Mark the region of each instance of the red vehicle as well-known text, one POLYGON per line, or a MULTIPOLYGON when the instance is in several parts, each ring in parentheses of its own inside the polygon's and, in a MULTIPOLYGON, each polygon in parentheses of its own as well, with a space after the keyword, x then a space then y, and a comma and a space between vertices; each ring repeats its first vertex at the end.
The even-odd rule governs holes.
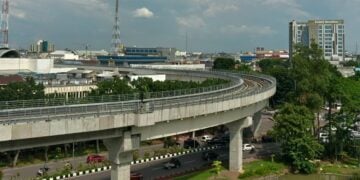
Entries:
POLYGON ((100 155, 90 155, 87 157, 87 161, 85 162, 90 163, 100 163, 105 161, 105 157, 100 155))
POLYGON ((131 175, 130 180, 143 180, 143 175, 141 173, 135 172, 131 172, 131 175))

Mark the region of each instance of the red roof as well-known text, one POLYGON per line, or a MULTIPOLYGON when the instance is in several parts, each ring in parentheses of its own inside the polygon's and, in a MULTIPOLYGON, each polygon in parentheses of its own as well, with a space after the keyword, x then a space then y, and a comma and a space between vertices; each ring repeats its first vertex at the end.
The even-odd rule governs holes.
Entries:
POLYGON ((24 78, 22 76, 18 75, 11 75, 3 76, 5 75, 0 75, 0 85, 6 85, 10 83, 17 82, 24 82, 24 78))

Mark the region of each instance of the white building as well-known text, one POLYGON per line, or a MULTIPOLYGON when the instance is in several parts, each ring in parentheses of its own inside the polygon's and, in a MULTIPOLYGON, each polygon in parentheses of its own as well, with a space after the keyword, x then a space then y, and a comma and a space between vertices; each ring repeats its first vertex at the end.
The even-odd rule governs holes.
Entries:
POLYGON ((75 52, 71 51, 58 50, 51 53, 50 52, 49 58, 51 59, 55 59, 72 60, 79 60, 79 54, 78 56, 75 52))
POLYGON ((289 23, 289 45, 290 57, 292 56, 295 50, 294 47, 297 44, 302 44, 310 47, 311 42, 313 41, 318 44, 323 51, 325 59, 333 61, 341 61, 345 60, 345 35, 344 20, 310 20, 307 22, 299 22, 293 21, 289 23))
POLYGON ((164 74, 153 74, 151 75, 128 75, 128 76, 130 80, 131 81, 136 80, 140 78, 149 78, 153 80, 154 81, 160 81, 162 82, 166 80, 166 75, 164 74))

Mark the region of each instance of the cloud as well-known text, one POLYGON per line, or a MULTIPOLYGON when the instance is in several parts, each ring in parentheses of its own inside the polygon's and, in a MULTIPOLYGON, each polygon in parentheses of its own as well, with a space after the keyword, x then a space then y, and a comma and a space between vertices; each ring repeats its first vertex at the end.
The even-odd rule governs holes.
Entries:
POLYGON ((259 0, 255 3, 263 4, 261 5, 271 8, 278 9, 284 11, 293 16, 298 17, 311 17, 311 14, 303 9, 301 5, 300 5, 294 0, 259 0))
POLYGON ((179 17, 177 18, 177 22, 180 27, 187 28, 196 28, 194 29, 200 28, 205 26, 206 24, 202 18, 198 16, 190 15, 192 16, 183 17, 179 17))
POLYGON ((220 0, 222 1, 216 0, 190 0, 190 2, 202 10, 199 10, 202 12, 204 16, 214 16, 220 13, 225 13, 233 11, 236 11, 240 9, 240 1, 238 0, 220 0))
POLYGON ((264 27, 258 26, 254 26, 242 25, 238 26, 234 25, 229 25, 224 27, 223 27, 219 30, 223 33, 240 34, 244 34, 258 36, 265 36, 270 35, 275 33, 275 31, 269 26, 262 26, 264 27))
POLYGON ((134 17, 141 18, 150 18, 154 17, 154 13, 147 8, 145 7, 141 7, 143 8, 136 9, 133 13, 134 17))

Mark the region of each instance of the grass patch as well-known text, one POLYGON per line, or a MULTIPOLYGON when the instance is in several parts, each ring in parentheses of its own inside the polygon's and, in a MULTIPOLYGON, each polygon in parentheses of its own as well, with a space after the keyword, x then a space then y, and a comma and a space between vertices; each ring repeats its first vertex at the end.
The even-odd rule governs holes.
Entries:
POLYGON ((360 168, 356 166, 352 165, 343 164, 339 163, 334 164, 328 163, 323 163, 321 166, 322 170, 321 173, 327 173, 338 174, 351 175, 355 173, 359 173, 360 172, 360 168))
POLYGON ((284 170, 284 169, 288 168, 284 164, 280 163, 263 160, 258 160, 260 161, 249 162, 251 163, 244 164, 244 169, 245 173, 241 174, 239 177, 239 178, 244 179, 251 179, 253 178, 265 176, 277 174, 282 174, 284 170))
MULTIPOLYGON (((213 168, 210 169, 198 172, 196 172, 186 175, 174 178, 174 180, 205 180, 211 178, 209 177, 214 177, 215 175, 213 168)), ((222 170, 224 170, 224 167, 222 167, 222 170)), ((219 178, 221 178, 220 176, 219 178)))

